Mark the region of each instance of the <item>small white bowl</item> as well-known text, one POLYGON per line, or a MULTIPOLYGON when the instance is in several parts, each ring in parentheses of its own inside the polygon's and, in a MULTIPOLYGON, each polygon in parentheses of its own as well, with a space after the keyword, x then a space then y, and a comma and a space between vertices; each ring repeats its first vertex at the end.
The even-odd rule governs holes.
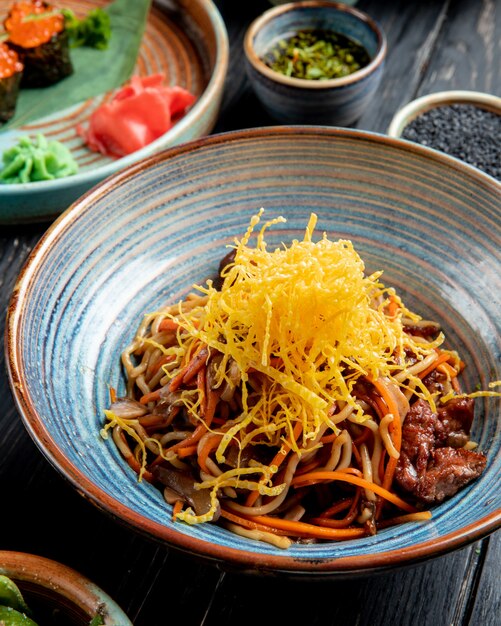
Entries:
POLYGON ((501 115, 501 98, 491 94, 474 91, 460 90, 445 91, 438 92, 423 96, 410 102, 397 111, 392 120, 388 129, 387 134, 393 137, 400 137, 405 127, 418 116, 435 107, 454 104, 472 104, 501 115))

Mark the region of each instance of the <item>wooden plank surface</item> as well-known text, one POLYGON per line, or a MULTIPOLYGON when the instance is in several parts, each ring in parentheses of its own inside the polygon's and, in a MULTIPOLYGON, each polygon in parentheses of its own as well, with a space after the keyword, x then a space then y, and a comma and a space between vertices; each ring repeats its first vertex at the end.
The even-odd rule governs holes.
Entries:
POLYGON ((433 50, 416 95, 422 95, 432 92, 455 89, 481 91, 501 96, 501 3, 497 0, 459 0, 448 2, 439 38, 433 50))

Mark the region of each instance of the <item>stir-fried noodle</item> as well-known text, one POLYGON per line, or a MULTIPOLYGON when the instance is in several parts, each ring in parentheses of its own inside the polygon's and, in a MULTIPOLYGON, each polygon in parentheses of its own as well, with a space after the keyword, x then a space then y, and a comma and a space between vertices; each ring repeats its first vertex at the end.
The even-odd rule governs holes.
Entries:
POLYGON ((380 282, 381 271, 366 277, 363 263, 350 241, 311 240, 317 217, 312 214, 303 240, 268 252, 264 237, 267 228, 283 219, 272 220, 261 227, 254 247, 249 242, 262 214, 262 210, 222 265, 220 286, 209 281, 179 303, 145 316, 133 341, 121 355, 127 379, 127 397, 113 398, 102 433, 106 438, 109 428, 118 449, 140 477, 160 486, 176 520, 192 523, 217 521, 237 533, 286 548, 292 540, 340 540, 362 537, 388 525, 431 518, 428 506, 449 496, 482 472, 486 461, 469 440, 474 394, 462 395, 457 378, 464 366, 456 351, 443 349, 444 338, 437 323, 426 321, 407 309, 395 291, 380 282))

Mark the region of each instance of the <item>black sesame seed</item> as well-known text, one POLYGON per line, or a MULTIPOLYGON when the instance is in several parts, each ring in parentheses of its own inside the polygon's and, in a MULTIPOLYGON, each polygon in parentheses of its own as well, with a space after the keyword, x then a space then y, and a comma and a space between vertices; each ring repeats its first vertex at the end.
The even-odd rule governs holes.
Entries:
POLYGON ((501 116, 495 113, 477 106, 468 104, 454 104, 435 107, 418 116, 405 127, 402 133, 402 138, 410 140, 444 152, 480 169, 496 178, 501 179, 501 116))

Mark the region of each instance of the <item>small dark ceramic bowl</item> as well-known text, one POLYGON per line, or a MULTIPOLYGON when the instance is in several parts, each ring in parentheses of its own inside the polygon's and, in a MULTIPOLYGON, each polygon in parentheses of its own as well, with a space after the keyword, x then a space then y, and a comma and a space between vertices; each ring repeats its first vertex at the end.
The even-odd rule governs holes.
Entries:
POLYGON ((323 1, 308 1, 277 6, 266 11, 249 26, 244 41, 247 72, 256 94, 268 114, 279 122, 291 124, 322 124, 347 126, 355 122, 372 102, 381 80, 386 52, 386 37, 379 25, 365 13, 343 4, 323 1), (290 37, 301 30, 318 30, 333 31, 354 40, 363 46, 370 56, 369 64, 345 77, 325 80, 309 80, 285 76, 271 69, 263 62, 262 57, 279 41, 290 37))
POLYGON ((114 601, 101 589, 81 574, 69 567, 57 562, 40 556, 15 551, 0 551, 0 574, 8 577, 18 586, 28 606, 31 610, 35 621, 53 626, 63 625, 88 626, 92 619, 99 615, 104 626, 132 626, 132 622, 114 601))

